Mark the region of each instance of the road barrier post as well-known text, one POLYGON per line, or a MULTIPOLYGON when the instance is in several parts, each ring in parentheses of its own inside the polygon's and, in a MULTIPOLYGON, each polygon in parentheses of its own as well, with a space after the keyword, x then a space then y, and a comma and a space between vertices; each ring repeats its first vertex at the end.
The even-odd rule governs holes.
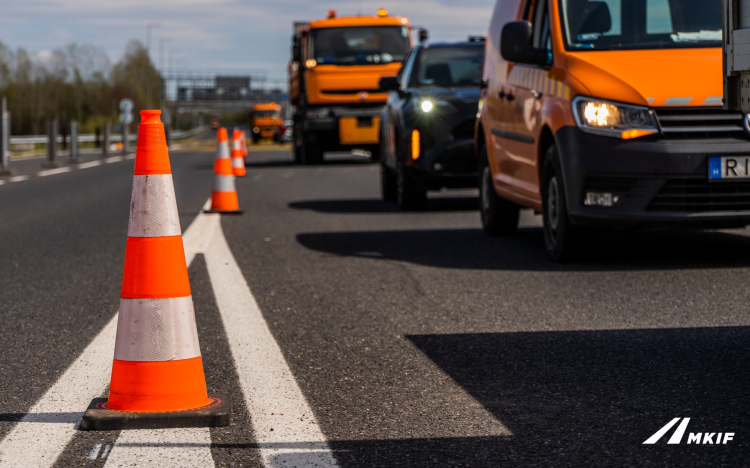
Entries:
POLYGON ((2 97, 0 108, 0 175, 10 175, 11 173, 9 168, 10 146, 10 115, 7 111, 7 106, 6 97, 2 97))
POLYGON ((110 125, 109 123, 105 123, 103 127, 103 135, 102 154, 106 156, 109 152, 110 140, 110 125))
POLYGON ((57 150, 57 133, 58 135, 57 120, 55 119, 49 119, 47 122, 47 160, 43 167, 53 168, 58 167, 56 162, 57 150))
POLYGON ((78 140, 78 130, 77 121, 70 121, 70 144, 69 163, 77 163, 79 155, 78 140))
POLYGON ((124 156, 127 154, 129 150, 128 133, 128 125, 123 124, 122 127, 122 135, 123 149, 122 151, 124 156))

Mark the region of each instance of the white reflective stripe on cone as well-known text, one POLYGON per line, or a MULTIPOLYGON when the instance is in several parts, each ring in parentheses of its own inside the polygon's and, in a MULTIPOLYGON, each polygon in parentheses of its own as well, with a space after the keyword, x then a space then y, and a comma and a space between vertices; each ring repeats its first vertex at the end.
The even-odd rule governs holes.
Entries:
POLYGON ((214 175, 214 182, 213 191, 218 192, 235 192, 235 175, 230 176, 218 175, 214 175))
POLYGON ((217 151, 216 159, 229 158, 230 156, 229 148, 228 146, 228 142, 220 142, 218 146, 217 151))
POLYGON ((169 173, 165 175, 135 175, 133 180, 130 215, 128 229, 128 237, 156 237, 181 235, 181 230, 172 177, 169 173))
POLYGON ((163 361, 189 359, 201 356, 195 319, 192 297, 153 299, 120 299, 120 306, 114 359, 126 361, 163 361))
POLYGON ((244 158, 240 156, 241 157, 233 157, 232 160, 232 167, 236 168, 243 167, 244 167, 244 158))
POLYGON ((235 139, 233 142, 233 149, 236 150, 240 150, 241 148, 240 142, 239 139, 235 139))

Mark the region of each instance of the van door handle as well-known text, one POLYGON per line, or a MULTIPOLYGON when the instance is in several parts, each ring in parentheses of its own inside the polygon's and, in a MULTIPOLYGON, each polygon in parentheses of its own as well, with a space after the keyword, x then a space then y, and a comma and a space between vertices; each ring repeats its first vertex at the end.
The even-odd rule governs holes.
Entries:
POLYGON ((515 97, 511 94, 509 93, 499 92, 497 95, 497 97, 505 101, 509 101, 507 102, 513 101, 515 97))

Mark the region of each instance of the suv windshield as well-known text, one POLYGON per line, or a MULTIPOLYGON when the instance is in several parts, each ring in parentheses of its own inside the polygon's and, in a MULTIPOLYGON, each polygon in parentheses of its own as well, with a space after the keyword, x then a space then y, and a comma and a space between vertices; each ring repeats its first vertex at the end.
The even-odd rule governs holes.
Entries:
POLYGON ((567 49, 577 50, 631 50, 635 49, 721 47, 722 30, 722 0, 560 0, 562 14, 562 25, 567 49))
POLYGON ((473 46, 426 48, 420 53, 417 80, 417 86, 441 86, 445 87, 466 86, 478 86, 480 82, 484 50, 483 45, 473 46))
POLYGON ((403 26, 375 26, 371 27, 349 27, 316 29, 312 31, 310 44, 311 55, 318 64, 353 65, 383 64, 394 62, 401 62, 410 48, 408 27, 403 26))

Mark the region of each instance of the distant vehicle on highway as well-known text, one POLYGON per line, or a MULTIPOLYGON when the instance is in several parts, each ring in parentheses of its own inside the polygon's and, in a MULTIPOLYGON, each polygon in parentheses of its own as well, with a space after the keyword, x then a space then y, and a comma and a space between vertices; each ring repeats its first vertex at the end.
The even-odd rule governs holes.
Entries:
POLYGON ((220 124, 218 120, 216 119, 212 119, 210 123, 210 127, 211 129, 216 130, 219 128, 220 124))
POLYGON ((257 143, 263 139, 271 139, 275 142, 280 142, 283 131, 283 120, 281 114, 281 106, 276 103, 260 103, 252 106, 250 117, 251 120, 250 125, 253 143, 257 143))
POLYGON ((493 236, 516 232, 520 207, 532 208, 543 213, 545 246, 550 257, 557 262, 575 258, 587 242, 592 226, 692 226, 706 228, 750 225, 750 127, 747 116, 722 110, 722 0, 665 0, 649 2, 498 0, 490 24, 485 58, 477 140, 481 161, 481 217, 485 232, 493 236))
POLYGON ((339 17, 334 10, 324 19, 295 24, 291 62, 289 66, 289 97, 294 109, 294 160, 301 164, 315 164, 323 161, 323 153, 327 151, 345 151, 360 149, 369 151, 376 160, 379 154, 379 126, 380 112, 386 100, 386 93, 379 91, 378 84, 380 77, 397 74, 405 57, 411 47, 411 26, 406 18, 392 16, 385 10, 379 10, 376 16, 359 16, 339 17))
POLYGON ((478 184, 476 155, 474 149, 474 132, 479 96, 479 88, 484 50, 484 38, 470 38, 469 42, 429 44, 420 44, 411 51, 400 75, 381 78, 380 87, 389 92, 386 108, 382 111, 381 140, 381 187, 383 200, 396 203, 405 210, 421 209, 425 206, 428 190, 474 187, 478 184))

